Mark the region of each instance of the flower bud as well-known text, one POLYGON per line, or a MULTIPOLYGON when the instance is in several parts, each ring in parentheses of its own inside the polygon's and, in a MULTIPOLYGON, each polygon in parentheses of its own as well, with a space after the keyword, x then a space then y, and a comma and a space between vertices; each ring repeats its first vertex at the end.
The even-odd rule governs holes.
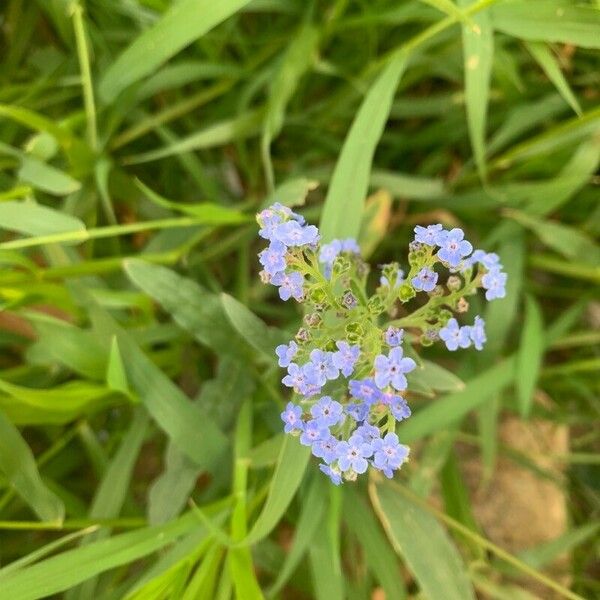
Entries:
POLYGON ((296 341, 301 344, 310 341, 311 337, 310 332, 305 328, 300 328, 296 334, 295 337, 296 341))
POLYGON ((333 263, 333 275, 338 276, 349 271, 351 267, 351 262, 346 256, 338 255, 335 259, 333 263))
POLYGON ((434 296, 438 297, 444 295, 444 288, 440 285, 436 285, 433 290, 428 294, 433 297, 434 296))
POLYGON ((462 285, 462 283, 461 278, 455 275, 451 275, 448 279, 446 284, 449 291, 457 291, 462 285))
POLYGON ((304 321, 306 325, 313 328, 317 327, 321 324, 322 320, 321 316, 315 312, 307 314, 304 318, 304 321))
POLYGON ((343 306, 349 310, 356 307, 358 303, 356 298, 354 294, 350 291, 349 290, 344 293, 344 294, 342 298, 342 302, 343 306))
POLYGON ((409 283, 405 283, 400 286, 398 293, 399 300, 404 303, 415 297, 416 293, 415 291, 409 283))
POLYGON ((269 284, 271 280, 271 276, 264 270, 260 270, 259 275, 260 279, 263 284, 269 284))
POLYGON ((369 299, 368 304, 368 308, 369 312, 373 315, 379 315, 385 310, 385 306, 382 298, 378 295, 374 295, 369 299))
POLYGON ((467 300, 463 297, 461 297, 458 301, 456 305, 456 311, 459 313, 463 313, 467 312, 469 308, 469 304, 467 300))
POLYGON ((316 307, 318 305, 327 305, 327 296, 325 292, 322 287, 315 286, 310 289, 308 294, 310 302, 316 307))

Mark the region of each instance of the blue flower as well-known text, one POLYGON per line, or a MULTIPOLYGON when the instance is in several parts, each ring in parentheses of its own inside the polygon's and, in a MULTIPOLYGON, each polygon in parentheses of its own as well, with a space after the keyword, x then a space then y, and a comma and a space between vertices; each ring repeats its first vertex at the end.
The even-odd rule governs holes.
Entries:
POLYGON ((281 420, 285 423, 284 432, 287 433, 291 433, 303 430, 303 425, 302 416, 303 412, 301 407, 289 401, 285 410, 281 414, 281 420))
POLYGON ((381 389, 391 384, 393 388, 399 391, 405 390, 407 386, 406 373, 410 372, 416 368, 416 362, 411 358, 407 357, 403 357, 403 350, 400 346, 391 349, 387 357, 381 354, 376 357, 374 362, 375 370, 375 384, 381 389))
POLYGON ((335 401, 329 396, 323 396, 316 404, 312 406, 310 410, 312 417, 326 427, 330 427, 339 424, 344 419, 342 406, 339 402, 335 401))
POLYGON ((313 349, 310 354, 310 362, 322 376, 321 385, 325 384, 326 380, 333 380, 339 378, 339 370, 335 365, 333 361, 333 353, 323 351, 318 349, 313 349))
POLYGON ((344 341, 337 341, 336 344, 338 351, 334 353, 332 357, 333 365, 340 370, 345 377, 349 377, 353 373, 354 367, 360 355, 360 346, 356 345, 351 345, 344 341))
POLYGON ((341 241, 341 251, 347 253, 360 255, 360 248, 357 242, 354 238, 348 238, 341 241))
POLYGON ((394 432, 390 432, 382 439, 373 440, 372 447, 374 453, 373 458, 373 463, 376 468, 383 471, 387 478, 391 478, 393 475, 392 471, 398 469, 408 459, 409 451, 408 447, 399 443, 398 437, 394 432))
POLYGON ((409 418, 411 415, 411 410, 406 401, 403 397, 399 396, 395 396, 393 400, 390 405, 390 411, 395 419, 399 421, 409 418))
POLYGON ((385 340, 387 344, 391 347, 399 346, 402 342, 404 333, 404 330, 396 328, 397 327, 389 326, 385 333, 385 340))
POLYGON ((477 350, 482 350, 484 345, 487 340, 485 329, 485 323, 484 319, 479 316, 476 316, 473 325, 470 329, 470 338, 473 342, 474 345, 477 350))
POLYGON ((455 318, 451 318, 448 322, 446 326, 439 331, 439 336, 445 343, 448 350, 454 351, 458 349, 458 347, 465 348, 469 347, 471 343, 470 333, 472 328, 468 326, 459 327, 457 320, 455 318))
POLYGON ((312 446, 312 454, 317 457, 323 459, 325 463, 329 464, 337 458, 337 452, 338 440, 332 435, 330 434, 322 439, 315 442, 312 446))
POLYGON ((437 282, 438 278, 438 274, 432 270, 426 267, 423 267, 416 276, 412 278, 411 283, 415 290, 420 290, 424 291, 429 292, 433 290, 437 282))
MULTIPOLYGON (((394 289, 398 288, 403 282, 404 275, 404 271, 398 267, 396 274, 394 285, 394 289)), ((380 285, 385 287, 389 287, 391 286, 390 282, 386 276, 382 275, 380 278, 380 285)))
POLYGON ((337 448, 337 455, 339 468, 343 471, 347 471, 351 469, 356 473, 360 474, 366 472, 368 465, 366 458, 370 457, 373 451, 370 445, 366 443, 362 437, 357 435, 352 435, 348 441, 340 441, 337 448))
POLYGON ((288 374, 282 378, 282 384, 292 388, 301 395, 310 396, 314 395, 320 391, 321 385, 319 384, 320 376, 315 370, 313 366, 309 363, 300 368, 295 362, 288 365, 288 374))
POLYGON ((272 242, 274 233, 277 226, 282 223, 282 217, 274 212, 272 209, 266 209, 257 215, 257 219, 261 227, 259 234, 259 236, 272 242))
POLYGON ((281 214, 290 219, 297 221, 301 225, 305 223, 304 217, 295 212, 289 207, 282 204, 276 201, 271 207, 271 210, 280 212, 281 214))
POLYGON ((507 275, 498 268, 493 268, 482 277, 482 284, 486 291, 485 296, 488 301, 498 298, 504 298, 506 294, 505 286, 507 278, 507 275))
POLYGON ((325 464, 320 464, 319 467, 322 472, 329 477, 332 483, 337 486, 341 484, 342 482, 341 474, 340 470, 336 467, 325 464))
POLYGON ((377 387, 372 379, 365 379, 361 380, 349 380, 349 389, 352 397, 363 401, 370 405, 376 403, 379 399, 380 395, 380 391, 377 387))
POLYGON ((444 232, 437 241, 441 249, 436 253, 439 258, 453 267, 458 267, 463 257, 471 253, 473 248, 470 242, 464 240, 464 232, 458 228, 454 228, 448 232, 444 232))
POLYGON ((363 438, 366 443, 370 444, 376 439, 380 438, 380 432, 379 428, 373 425, 366 423, 356 428, 352 436, 357 435, 363 438))
POLYGON ((439 244, 440 235, 444 232, 441 224, 436 224, 434 225, 430 225, 426 227, 418 226, 418 225, 414 228, 415 236, 415 241, 422 243, 429 246, 434 246, 439 244))
POLYGON ((344 407, 345 413, 357 422, 361 422, 365 420, 369 413, 369 405, 364 402, 359 402, 357 403, 352 403, 348 404, 344 407))
POLYGON ((320 236, 317 228, 312 225, 306 226, 300 225, 296 220, 291 220, 277 226, 274 230, 273 237, 287 246, 294 247, 315 244, 318 242, 320 236))
POLYGON ((326 244, 322 244, 319 255, 319 261, 322 263, 329 264, 331 265, 342 250, 342 242, 336 239, 326 244))
POLYGON ((296 342, 292 340, 287 345, 285 344, 278 345, 275 350, 276 354, 278 357, 278 365, 284 368, 288 367, 296 354, 298 349, 296 342))
POLYGON ((298 301, 302 300, 304 296, 303 283, 304 285, 304 278, 301 273, 295 271, 288 273, 282 272, 278 272, 273 275, 271 282, 274 285, 279 286, 279 295, 282 300, 287 301, 292 297, 298 301))
POLYGON ((300 437, 300 444, 307 446, 311 446, 315 443, 323 439, 327 438, 330 434, 327 428, 322 425, 319 421, 311 420, 305 423, 304 428, 300 437))
POLYGON ((259 262, 264 268, 266 272, 272 275, 285 270, 286 266, 286 262, 285 257, 287 248, 283 243, 276 241, 272 241, 266 249, 259 253, 259 262))

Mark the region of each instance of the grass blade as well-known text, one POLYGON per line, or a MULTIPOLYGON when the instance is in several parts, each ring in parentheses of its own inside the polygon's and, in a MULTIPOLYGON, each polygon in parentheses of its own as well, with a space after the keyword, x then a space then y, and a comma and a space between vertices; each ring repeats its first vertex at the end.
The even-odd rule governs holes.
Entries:
POLYGON ((527 417, 530 411, 533 395, 541 366, 544 352, 544 332, 542 316, 539 306, 532 297, 528 296, 526 300, 525 313, 525 318, 517 360, 516 380, 520 412, 523 417, 527 417))

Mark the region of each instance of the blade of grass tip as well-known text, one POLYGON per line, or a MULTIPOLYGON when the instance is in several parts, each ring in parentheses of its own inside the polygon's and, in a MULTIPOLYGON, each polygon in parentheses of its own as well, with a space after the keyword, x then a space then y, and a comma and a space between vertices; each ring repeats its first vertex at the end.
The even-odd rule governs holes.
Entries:
POLYGON ((332 176, 321 217, 320 228, 323 241, 328 242, 335 238, 357 237, 360 231, 363 209, 368 189, 371 167, 375 150, 383 131, 390 112, 395 92, 406 66, 407 54, 403 52, 397 52, 371 86, 356 115, 346 138, 332 176))
POLYGON ((224 0, 214 3, 195 0, 182 0, 169 8, 159 21, 133 41, 105 72, 99 84, 100 97, 107 103, 113 102, 117 95, 127 87, 152 73, 161 65, 184 48, 232 15, 249 2, 249 0, 224 0))
POLYGON ((475 596, 467 574, 466 568, 458 551, 445 530, 432 515, 388 483, 377 484, 372 480, 369 484, 369 495, 374 508, 390 541, 398 554, 404 558, 419 584, 422 592, 427 598, 450 600, 474 600, 475 596))
POLYGON ((88 141, 92 150, 96 150, 98 144, 97 135, 96 112, 90 63, 90 56, 85 28, 83 9, 78 0, 72 3, 70 8, 72 17, 79 64, 81 75, 81 81, 84 97, 84 105, 86 116, 88 141))
POLYGON ((49 521, 60 525, 64 518, 65 508, 62 500, 47 487, 42 480, 33 455, 29 447, 17 429, 9 420, 1 410, 0 412, 0 470, 22 499, 43 521, 49 521))
POLYGON ((525 46, 556 88, 563 98, 579 116, 582 114, 582 109, 569 84, 564 76, 556 59, 546 44, 542 42, 525 42, 525 46))
POLYGON ((517 359, 516 382, 520 413, 524 417, 528 417, 530 412, 536 383, 539 375, 544 353, 544 328, 541 310, 532 296, 527 296, 525 308, 525 319, 517 359))
MULTIPOLYGON (((468 127, 475 160, 480 177, 484 182, 487 177, 485 139, 493 57, 493 30, 489 12, 481 12, 474 17, 475 26, 463 25, 462 32, 464 63, 465 93, 468 127)), ((474 4, 474 0, 457 0, 460 6, 467 7, 474 4)))

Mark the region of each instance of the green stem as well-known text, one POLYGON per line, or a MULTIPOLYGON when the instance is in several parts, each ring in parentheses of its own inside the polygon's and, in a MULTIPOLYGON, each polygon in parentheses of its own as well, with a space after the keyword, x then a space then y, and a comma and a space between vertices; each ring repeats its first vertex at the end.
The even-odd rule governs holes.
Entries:
POLYGON ((78 529, 92 527, 129 528, 135 528, 144 527, 148 524, 145 518, 116 518, 114 519, 78 519, 68 520, 61 523, 46 521, 0 521, 0 530, 65 530, 78 529))

